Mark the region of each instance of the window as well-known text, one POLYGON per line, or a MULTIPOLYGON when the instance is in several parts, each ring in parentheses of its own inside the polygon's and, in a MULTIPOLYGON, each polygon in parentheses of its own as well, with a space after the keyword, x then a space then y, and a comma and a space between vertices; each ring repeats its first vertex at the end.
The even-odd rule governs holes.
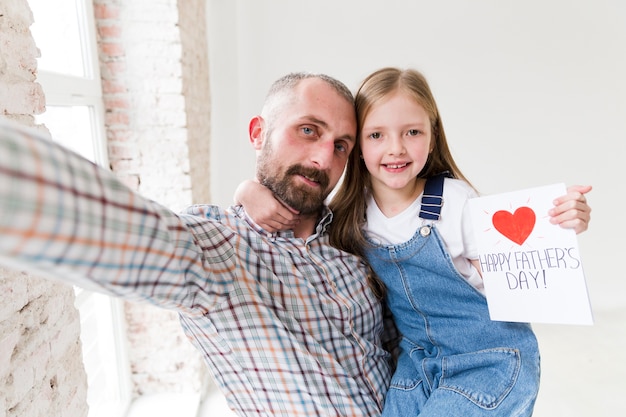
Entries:
MULTIPOLYGON (((91 0, 28 0, 35 20, 31 30, 42 56, 38 61, 38 80, 43 87, 46 98, 46 113, 36 117, 36 122, 45 124, 50 131, 54 140, 103 166, 108 166, 104 129, 104 121, 93 7, 91 0)), ((89 387, 88 395, 89 417, 124 416, 130 401, 130 382, 128 361, 126 357, 125 340, 121 302, 106 296, 76 288, 76 305, 81 315, 81 340, 89 387)))
POLYGON ((38 80, 43 87, 46 96, 47 112, 37 117, 37 121, 46 124, 54 139, 99 164, 107 165, 104 132, 102 94, 95 36, 95 25, 92 2, 85 0, 66 0, 58 2, 52 2, 44 0, 29 0, 35 21, 31 29, 42 56, 38 59, 38 80))

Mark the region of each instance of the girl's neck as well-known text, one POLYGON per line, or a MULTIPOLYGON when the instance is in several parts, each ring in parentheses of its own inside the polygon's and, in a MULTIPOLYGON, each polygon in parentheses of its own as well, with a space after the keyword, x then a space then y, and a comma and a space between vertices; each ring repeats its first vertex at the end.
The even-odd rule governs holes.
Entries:
POLYGON ((385 216, 390 218, 395 216, 403 211, 412 204, 423 191, 425 183, 425 179, 421 178, 416 178, 412 184, 400 189, 392 189, 387 187, 372 185, 372 195, 378 207, 385 216))

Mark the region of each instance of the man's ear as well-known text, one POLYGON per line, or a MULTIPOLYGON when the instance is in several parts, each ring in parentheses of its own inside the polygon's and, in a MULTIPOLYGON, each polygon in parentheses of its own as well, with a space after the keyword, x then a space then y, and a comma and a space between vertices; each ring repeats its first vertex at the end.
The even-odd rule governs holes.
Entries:
POLYGON ((249 138, 252 145, 256 150, 260 150, 262 147, 264 136, 265 123, 264 119, 260 116, 255 116, 250 120, 249 127, 249 138))

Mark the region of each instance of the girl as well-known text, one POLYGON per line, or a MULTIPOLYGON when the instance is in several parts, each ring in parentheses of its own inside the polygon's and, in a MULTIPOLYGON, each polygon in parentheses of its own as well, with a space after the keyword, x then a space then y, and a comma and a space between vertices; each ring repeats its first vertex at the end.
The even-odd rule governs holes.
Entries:
POLYGON ((520 416, 531 415, 539 384, 539 354, 536 339, 528 324, 490 321, 486 300, 482 293, 482 281, 476 261, 477 255, 470 224, 465 215, 465 202, 477 194, 459 170, 450 153, 436 103, 424 77, 416 71, 385 68, 372 74, 363 82, 356 96, 356 106, 360 144, 348 166, 345 179, 332 204, 335 217, 330 239, 341 248, 355 252, 360 250, 386 288, 386 299, 402 337, 397 367, 386 398, 383 416, 520 416))
MULTIPOLYGON (((490 321, 469 220, 465 210, 465 201, 478 195, 459 170, 450 153, 436 103, 425 78, 418 71, 384 68, 368 76, 358 90, 355 101, 359 130, 357 143, 348 162, 344 179, 330 205, 334 215, 330 230, 331 242, 339 248, 365 257, 385 289, 385 297, 402 337, 397 365, 385 402, 383 416, 531 416, 539 386, 540 360, 536 338, 529 324, 490 321)), ((268 220, 262 214, 252 214, 259 224, 280 229, 293 220, 288 211, 277 210, 285 216, 278 220, 268 220)), ((237 195, 249 214, 253 204, 260 213, 262 205, 258 200, 246 202, 241 190, 237 195)), ((568 226, 580 229, 581 216, 588 216, 586 206, 568 226)), ((591 187, 579 187, 570 198, 574 199, 589 191, 591 187)))

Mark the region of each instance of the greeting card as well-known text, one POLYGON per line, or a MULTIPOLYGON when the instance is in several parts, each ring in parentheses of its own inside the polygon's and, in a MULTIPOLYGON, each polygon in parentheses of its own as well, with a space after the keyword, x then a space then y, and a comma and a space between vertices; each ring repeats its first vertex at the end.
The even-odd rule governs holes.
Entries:
POLYGON ((479 253, 479 258, 491 319, 501 321, 571 324, 592 324, 593 320, 582 263, 575 232, 550 223, 548 212, 553 206, 554 199, 565 194, 567 190, 563 184, 547 186, 472 199, 468 202, 479 253))

